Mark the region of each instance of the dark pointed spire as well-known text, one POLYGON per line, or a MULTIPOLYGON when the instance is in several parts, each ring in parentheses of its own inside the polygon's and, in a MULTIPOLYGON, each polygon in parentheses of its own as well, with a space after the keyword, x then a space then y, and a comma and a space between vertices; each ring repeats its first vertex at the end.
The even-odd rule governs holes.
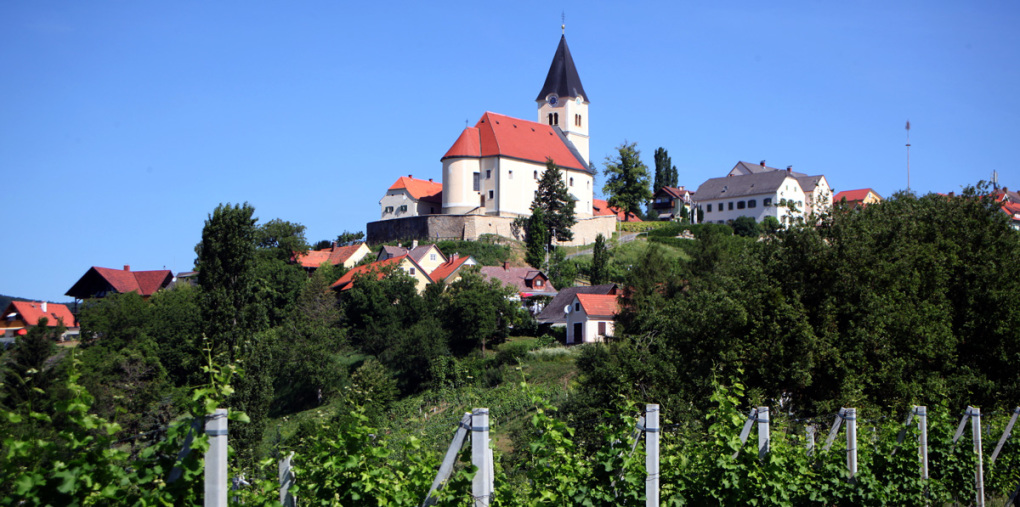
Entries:
POLYGON ((565 39, 565 35, 561 35, 560 41, 551 64, 546 80, 536 101, 544 101, 549 94, 554 93, 561 98, 582 96, 586 102, 590 100, 584 90, 565 39))

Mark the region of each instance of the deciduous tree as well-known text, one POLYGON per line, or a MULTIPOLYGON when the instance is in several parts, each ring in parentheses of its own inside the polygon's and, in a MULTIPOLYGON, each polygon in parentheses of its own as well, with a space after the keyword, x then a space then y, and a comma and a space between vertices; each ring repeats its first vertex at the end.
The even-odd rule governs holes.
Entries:
POLYGON ((641 205, 651 199, 652 195, 647 168, 640 159, 640 153, 636 148, 636 143, 627 144, 626 142, 617 148, 618 157, 606 157, 604 173, 607 179, 602 191, 609 196, 608 203, 611 207, 616 207, 628 213, 627 220, 630 213, 640 213, 641 205))

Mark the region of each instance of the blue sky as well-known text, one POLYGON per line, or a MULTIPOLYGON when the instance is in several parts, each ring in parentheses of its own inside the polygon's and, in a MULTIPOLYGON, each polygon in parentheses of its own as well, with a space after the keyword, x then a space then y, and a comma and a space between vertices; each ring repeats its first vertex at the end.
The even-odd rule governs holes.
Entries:
POLYGON ((1005 1, 759 2, 470 2, 435 5, 429 2, 2 2, 0 11, 0 165, 6 188, 0 210, 8 229, 0 253, 0 294, 64 301, 63 293, 91 266, 190 270, 205 218, 220 202, 251 202, 261 220, 277 218, 305 224, 310 243, 378 219, 378 200, 400 175, 441 179, 440 158, 465 126, 488 110, 535 121, 535 102, 560 36, 561 13, 566 14, 566 37, 590 101, 591 156, 598 166, 624 141, 636 142, 649 167, 655 147, 666 147, 679 170, 680 184, 694 188, 743 160, 825 175, 836 190, 872 187, 885 197, 906 187, 905 121, 911 120, 911 188, 920 193, 953 191, 998 173, 1002 185, 1020 187, 1011 159, 1020 133, 1020 2, 1005 1))

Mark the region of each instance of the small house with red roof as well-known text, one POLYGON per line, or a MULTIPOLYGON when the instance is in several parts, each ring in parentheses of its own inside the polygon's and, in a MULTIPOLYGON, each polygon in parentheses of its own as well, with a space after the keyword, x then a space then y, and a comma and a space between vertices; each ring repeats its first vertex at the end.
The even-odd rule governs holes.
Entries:
POLYGON ((167 287, 174 279, 172 272, 168 270, 131 271, 130 266, 125 265, 122 270, 92 266, 65 294, 79 300, 101 298, 111 294, 136 292, 146 299, 159 290, 167 287))
POLYGON ((318 250, 311 250, 305 253, 295 253, 291 260, 310 272, 313 271, 323 264, 327 262, 331 265, 336 266, 342 265, 346 268, 352 268, 371 252, 371 251, 364 242, 351 245, 341 246, 337 246, 335 241, 330 248, 318 250))
POLYGON ((521 300, 524 307, 534 314, 541 312, 544 308, 545 297, 553 298, 558 292, 543 272, 530 267, 511 267, 507 261, 501 266, 485 266, 480 269, 480 274, 485 278, 498 280, 505 286, 513 288, 521 300))
POLYGON ((462 257, 455 253, 450 256, 448 260, 440 265, 428 274, 435 284, 441 281, 448 285, 460 279, 462 275, 463 268, 477 265, 477 261, 471 256, 462 257))
POLYGON ((381 220, 418 216, 431 215, 441 213, 443 200, 443 185, 430 179, 426 180, 418 179, 409 174, 408 176, 402 176, 392 185, 388 189, 386 193, 379 202, 381 209, 381 220))
POLYGON ((631 212, 625 212, 619 208, 609 206, 607 201, 599 199, 593 199, 593 215, 598 216, 615 216, 618 221, 622 222, 626 221, 633 222, 641 222, 642 220, 638 216, 631 212))
POLYGON ((12 301, 3 312, 3 316, 0 320, 0 339, 8 343, 12 343, 16 337, 26 335, 28 330, 39 325, 42 318, 46 319, 45 326, 55 329, 63 324, 65 330, 61 337, 62 340, 76 339, 79 334, 79 327, 73 315, 66 305, 46 302, 24 301, 12 301))
POLYGON ((404 255, 370 263, 353 268, 331 285, 332 289, 342 292, 349 290, 353 287, 358 277, 365 276, 373 276, 377 279, 381 279, 389 273, 399 269, 415 280, 416 287, 419 293, 423 292, 425 288, 432 280, 424 269, 408 255, 404 255))
POLYGON ((566 316, 566 322, 567 332, 566 343, 571 344, 603 342, 607 336, 613 336, 615 325, 615 318, 620 310, 617 294, 589 294, 579 293, 574 296, 566 316))
POLYGON ((860 189, 841 191, 835 194, 833 198, 833 204, 839 204, 845 200, 847 206, 854 208, 862 208, 872 204, 876 204, 882 201, 882 197, 870 188, 860 189))

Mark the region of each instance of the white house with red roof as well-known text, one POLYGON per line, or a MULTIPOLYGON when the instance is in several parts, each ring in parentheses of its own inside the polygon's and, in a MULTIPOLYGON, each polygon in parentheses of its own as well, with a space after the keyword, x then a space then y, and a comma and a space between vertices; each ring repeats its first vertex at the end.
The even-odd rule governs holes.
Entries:
POLYGON ((381 207, 381 220, 398 218, 438 214, 442 211, 443 196, 442 198, 443 184, 435 182, 431 179, 425 180, 413 178, 413 175, 402 176, 389 188, 379 203, 381 207))
POLYGON ((603 342, 606 336, 612 336, 615 329, 615 318, 620 310, 617 294, 591 294, 577 293, 573 298, 566 314, 567 344, 603 342))
POLYGON ((53 303, 29 301, 12 301, 4 311, 0 320, 0 343, 12 343, 19 336, 23 336, 32 328, 40 325, 40 320, 46 318, 46 327, 55 329, 63 324, 65 330, 61 337, 62 340, 76 339, 79 334, 79 327, 73 315, 66 305, 53 303))
POLYGON ((374 277, 378 280, 383 278, 392 270, 401 270, 414 280, 416 288, 419 293, 423 292, 426 286, 433 282, 426 271, 409 255, 405 254, 400 256, 377 261, 353 268, 331 285, 332 289, 342 292, 349 290, 353 287, 358 277, 374 277))

